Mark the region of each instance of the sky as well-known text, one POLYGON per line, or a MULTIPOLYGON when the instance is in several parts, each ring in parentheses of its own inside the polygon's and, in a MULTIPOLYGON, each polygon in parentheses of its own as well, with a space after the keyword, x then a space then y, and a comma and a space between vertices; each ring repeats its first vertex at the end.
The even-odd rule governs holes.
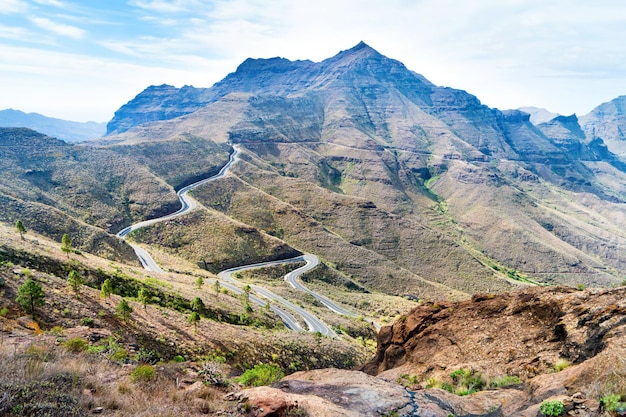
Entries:
POLYGON ((466 90, 491 107, 506 109, 528 106, 543 107, 555 113, 584 115, 598 105, 626 93, 626 1, 617 0, 365 0, 0 0, 0 109, 10 108, 75 121, 109 121, 117 109, 150 85, 209 87, 232 71, 248 57, 324 60, 363 41, 387 57, 397 59, 435 84, 466 90))

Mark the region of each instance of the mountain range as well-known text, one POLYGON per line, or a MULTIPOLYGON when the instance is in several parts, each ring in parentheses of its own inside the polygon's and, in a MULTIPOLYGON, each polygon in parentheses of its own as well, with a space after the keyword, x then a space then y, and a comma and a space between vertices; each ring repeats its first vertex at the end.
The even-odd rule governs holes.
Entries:
POLYGON ((624 95, 581 117, 552 114, 541 109, 505 110, 490 108, 468 92, 436 85, 363 43, 320 62, 249 58, 212 88, 150 86, 120 108, 100 138, 73 144, 25 127, 0 127, 0 332, 5 349, 0 349, 0 414, 36 416, 44 410, 55 415, 197 415, 442 416, 616 415, 626 403, 624 352, 625 288, 626 264, 626 176, 624 95), (282 279, 303 264, 300 258, 266 267, 235 270, 228 281, 216 274, 228 268, 290 258, 302 254, 316 254, 322 263, 300 277, 309 292, 298 291, 282 279), (229 160, 227 175, 192 188, 195 210, 132 231, 122 240, 116 234, 130 225, 179 210, 178 190, 219 173, 229 160), (333 329, 329 333, 292 331, 309 327, 303 314, 291 328, 275 314, 277 305, 290 311, 305 309, 333 329), (145 271, 129 243, 146 248, 164 272, 145 271), (45 298, 38 307, 24 296, 27 286, 40 286, 45 298), (326 308, 320 293, 351 314, 326 308), (241 385, 269 385, 285 374, 292 374, 271 386, 241 390, 241 385), (250 296, 266 298, 251 306, 250 296))
POLYGON ((0 127, 20 127, 29 128, 53 137, 61 139, 67 142, 78 142, 98 138, 103 135, 106 131, 105 123, 89 122, 75 122, 49 117, 36 113, 25 113, 21 111, 12 109, 0 110, 0 127))
POLYGON ((238 262, 237 254, 263 258, 268 252, 228 247, 222 236, 198 235, 194 230, 205 230, 222 214, 282 243, 274 246, 315 253, 340 274, 369 290, 432 297, 463 297, 478 291, 501 291, 532 283, 604 286, 619 283, 626 272, 626 261, 621 254, 625 239, 626 166, 622 158, 623 96, 583 117, 559 116, 532 124, 528 112, 492 109, 465 91, 438 86, 362 42, 322 62, 292 61, 283 58, 249 59, 211 88, 151 86, 119 109, 107 126, 107 136, 78 146, 63 147, 51 156, 49 145, 37 146, 48 158, 7 167, 1 190, 24 204, 44 204, 112 234, 135 220, 167 212, 175 205, 174 192, 182 186, 215 170, 226 157, 227 143, 240 143, 245 149, 244 159, 227 180, 198 189, 194 194, 210 211, 179 224, 170 221, 138 232, 135 239, 207 268, 238 262), (71 174, 63 163, 72 154, 76 172, 93 172, 93 161, 98 161, 99 186, 89 185, 90 175, 71 174), (74 192, 85 196, 75 205, 74 192))

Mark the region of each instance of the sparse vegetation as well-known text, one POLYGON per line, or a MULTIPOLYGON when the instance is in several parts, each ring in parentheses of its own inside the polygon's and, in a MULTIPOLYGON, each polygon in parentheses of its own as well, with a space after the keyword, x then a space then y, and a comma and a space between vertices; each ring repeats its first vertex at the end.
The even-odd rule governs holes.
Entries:
POLYGON ((278 366, 270 364, 259 363, 252 368, 245 371, 237 380, 240 383, 246 386, 258 386, 269 385, 281 379, 284 375, 283 371, 278 366))
POLYGON ((201 290, 204 284, 204 280, 202 276, 198 276, 195 281, 196 288, 199 290, 201 290))
POLYGON ((113 291, 112 285, 110 279, 106 278, 103 282, 101 286, 100 296, 105 299, 109 299, 113 291))
POLYGON ((559 372, 569 367, 571 364, 567 359, 563 358, 559 358, 555 363, 553 368, 555 372, 559 372))
POLYGON ((564 403, 560 400, 546 400, 541 403, 540 407, 540 411, 542 415, 547 416, 560 416, 564 414, 565 410, 564 403))
POLYGON ((89 345, 88 344, 85 340, 79 337, 76 337, 63 342, 63 346, 69 351, 73 353, 77 353, 82 352, 87 350, 89 345))
POLYGON ((156 370, 152 365, 144 364, 139 365, 132 371, 130 376, 132 381, 136 383, 144 383, 152 381, 156 378, 156 370))
POLYGON ((515 385, 521 384, 521 381, 519 377, 512 375, 504 375, 502 376, 498 376, 490 379, 489 384, 489 388, 504 388, 515 385))
POLYGON ((85 281, 83 277, 75 270, 71 270, 68 275, 67 281, 68 285, 74 293, 78 299, 79 295, 80 297, 80 289, 82 285, 84 285, 85 281))
POLYGON ((23 236, 27 231, 24 225, 21 220, 18 219, 15 224, 15 229, 18 234, 19 234, 21 239, 24 239, 24 236, 23 236))
POLYGON ((600 402, 604 407, 606 411, 613 413, 623 413, 626 409, 626 402, 622 402, 622 395, 618 394, 608 394, 601 397, 600 402))
POLYGON ((69 253, 73 252, 74 250, 72 246, 72 242, 71 239, 67 233, 66 233, 62 235, 61 249, 69 258, 69 253))
POLYGON ((152 297, 149 291, 145 288, 140 288, 137 294, 137 299, 143 306, 145 312, 147 309, 147 304, 151 303, 152 297))
POLYGON ((194 334, 196 334, 197 330, 197 323, 201 320, 200 315, 198 312, 194 311, 189 315, 188 320, 188 322, 192 324, 194 327, 194 334))

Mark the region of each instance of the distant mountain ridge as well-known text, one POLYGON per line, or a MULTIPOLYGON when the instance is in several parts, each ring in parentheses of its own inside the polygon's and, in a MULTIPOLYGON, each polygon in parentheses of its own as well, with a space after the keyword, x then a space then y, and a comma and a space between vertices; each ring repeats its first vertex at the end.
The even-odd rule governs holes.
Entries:
POLYGON ((0 127, 20 127, 29 128, 44 134, 61 139, 67 142, 78 142, 101 137, 106 133, 106 124, 94 122, 77 122, 48 117, 37 113, 25 113, 21 111, 12 109, 0 110, 0 127))

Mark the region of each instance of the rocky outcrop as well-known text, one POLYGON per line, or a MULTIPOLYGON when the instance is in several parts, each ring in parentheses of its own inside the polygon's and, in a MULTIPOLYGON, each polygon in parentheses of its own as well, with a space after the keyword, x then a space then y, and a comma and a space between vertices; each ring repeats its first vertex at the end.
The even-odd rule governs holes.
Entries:
POLYGON ((172 119, 196 111, 211 102, 216 97, 209 89, 186 86, 179 88, 164 84, 159 86, 150 86, 116 111, 113 118, 107 125, 106 134, 121 133, 135 126, 155 121, 172 119))
MULTIPOLYGON (((469 369, 492 378, 504 375, 516 376, 524 383, 512 390, 508 389, 478 393, 479 398, 488 398, 503 410, 501 415, 534 416, 540 403, 546 399, 554 398, 565 399, 571 410, 578 410, 575 415, 597 415, 599 397, 624 389, 622 380, 626 375, 624 364, 626 317, 626 288, 598 290, 578 290, 556 287, 547 288, 535 287, 523 291, 496 296, 490 295, 476 295, 469 301, 454 303, 426 303, 402 317, 391 326, 382 328, 379 334, 376 357, 362 368, 369 374, 393 380, 402 376, 411 375, 414 381, 422 381, 417 387, 424 387, 428 378, 445 381, 454 370, 469 369), (560 372, 556 365, 559 360, 566 360, 573 365, 560 372)), ((435 396, 449 406, 452 402, 435 389, 435 396)), ((432 396, 431 390, 426 390, 423 395, 432 396)))
POLYGON ((455 368, 468 367, 482 372, 515 375, 527 379, 550 371, 559 358, 564 358, 573 363, 581 363, 594 357, 619 337, 620 331, 626 330, 626 288, 578 291, 574 289, 561 287, 533 287, 523 291, 498 295, 474 295, 470 301, 458 302, 424 303, 390 326, 382 328, 379 334, 376 358, 363 367, 367 373, 395 378, 404 373, 418 376, 421 381, 430 376, 446 374, 455 368))
POLYGON ((622 393, 626 386, 626 300, 626 288, 603 290, 578 290, 557 287, 547 288, 535 287, 522 291, 500 295, 475 295, 471 301, 455 303, 426 303, 380 331, 376 357, 362 369, 367 372, 326 369, 295 373, 270 387, 254 388, 231 395, 231 399, 247 402, 255 416, 279 416, 296 415, 296 409, 305 415, 318 416, 377 416, 386 415, 436 417, 458 416, 511 417, 535 417, 539 415, 539 407, 546 400, 562 402, 567 415, 592 417, 607 415, 600 400, 605 395, 622 393), (481 390, 469 395, 458 395, 447 390, 429 387, 437 380, 445 381, 449 374, 458 369, 469 369, 484 380, 496 381, 498 376, 515 376, 517 382, 507 386, 486 383, 481 390), (569 365, 555 366, 558 359, 569 361, 569 365))

